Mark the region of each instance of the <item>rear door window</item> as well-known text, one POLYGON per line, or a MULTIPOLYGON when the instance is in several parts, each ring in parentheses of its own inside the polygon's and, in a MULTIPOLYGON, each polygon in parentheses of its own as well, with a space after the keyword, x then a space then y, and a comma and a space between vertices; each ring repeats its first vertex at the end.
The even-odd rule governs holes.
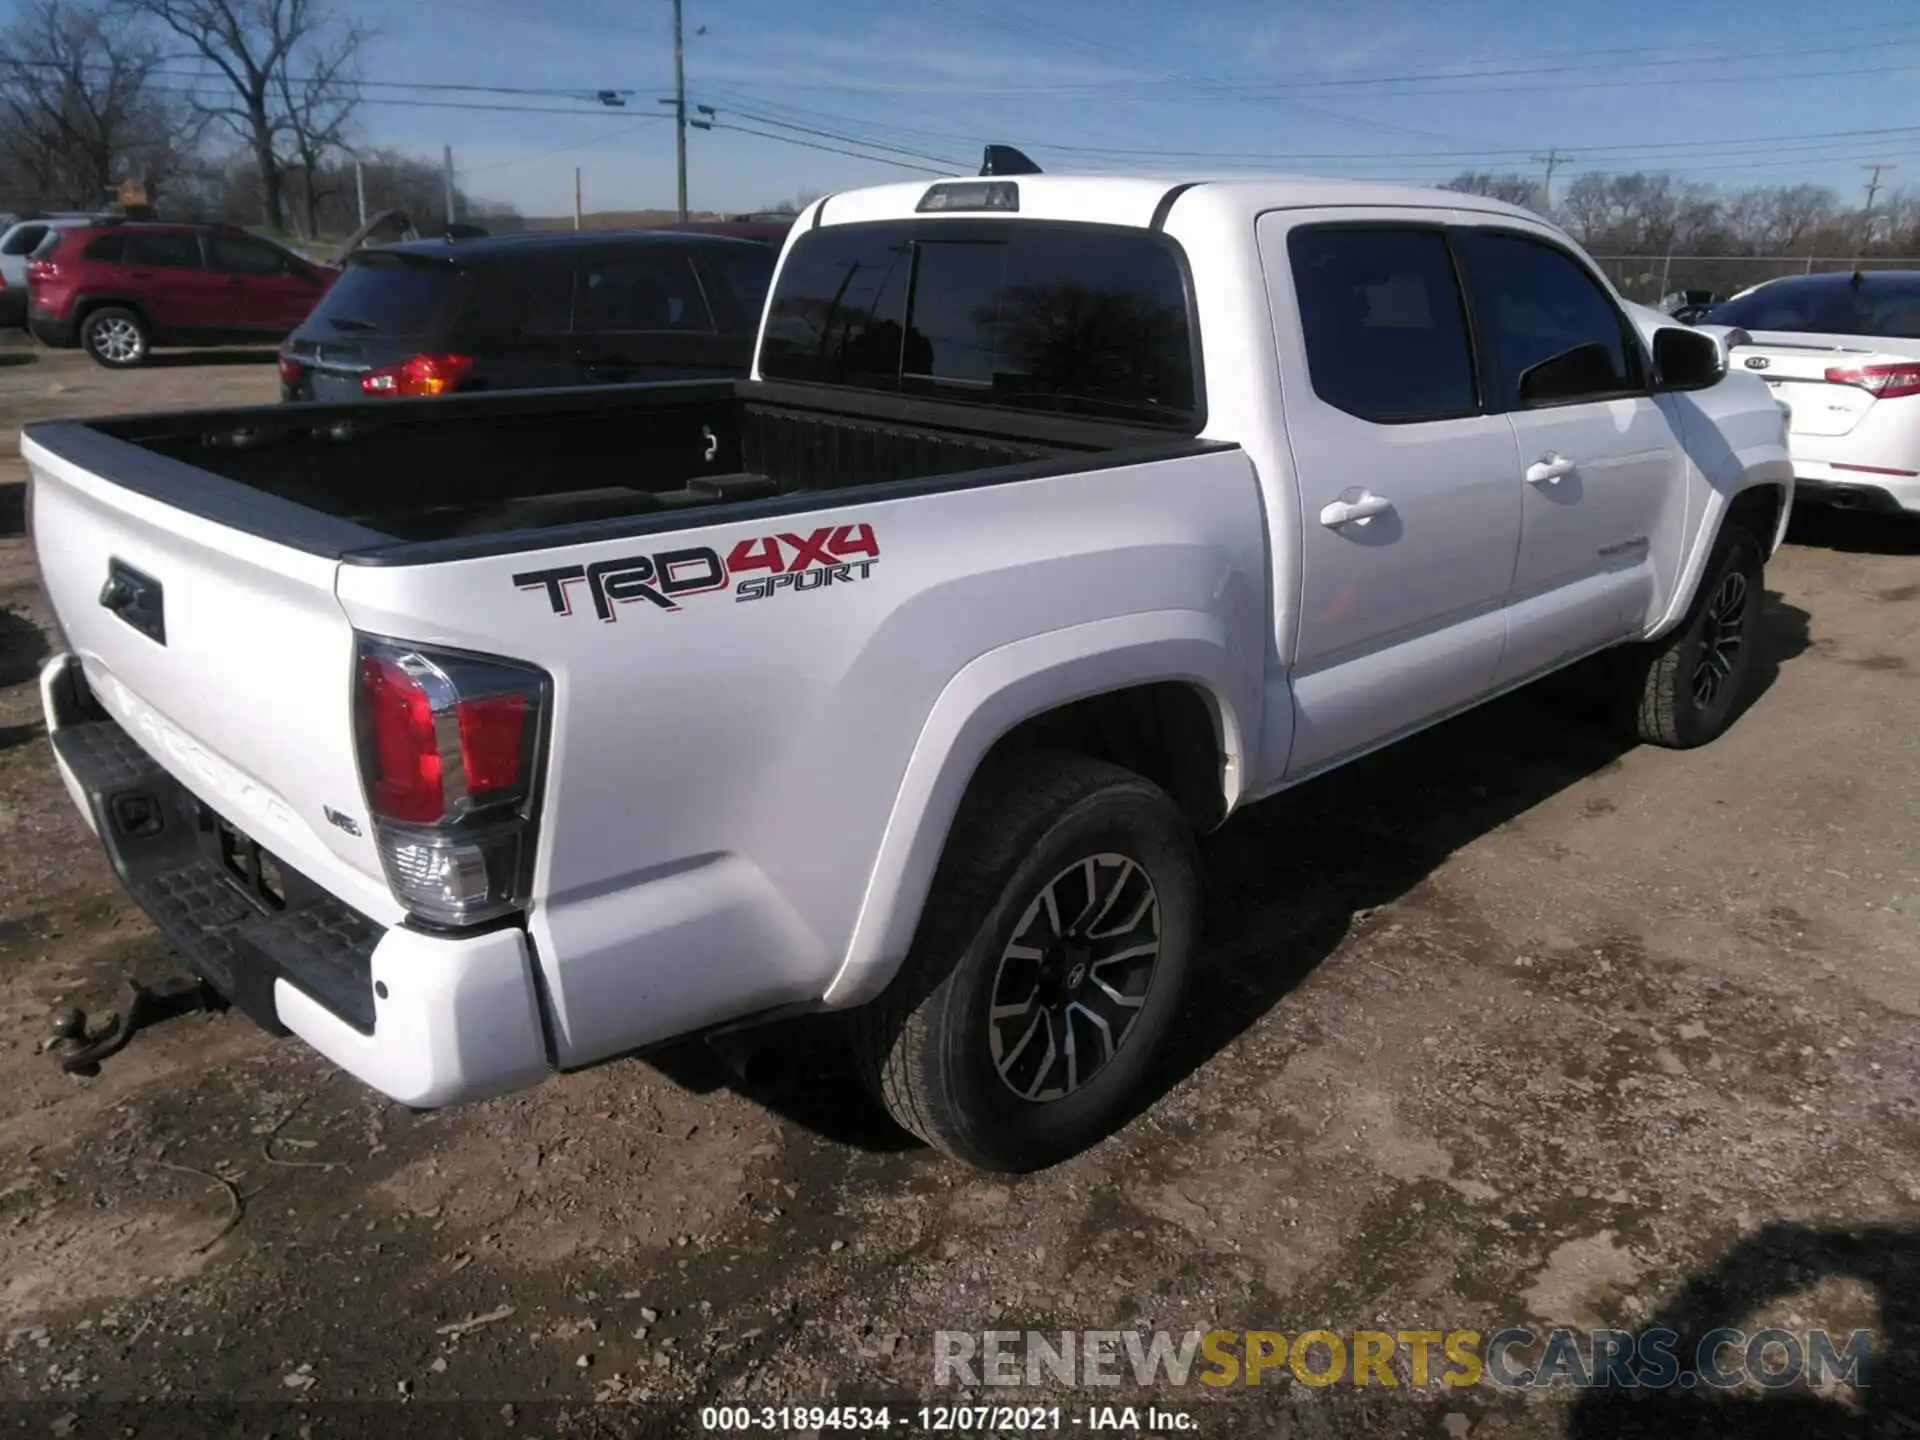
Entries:
POLYGON ((130 234, 125 237, 124 262, 130 266, 181 269, 202 269, 201 249, 198 236, 188 233, 162 233, 158 234, 130 234))
POLYGON ((1480 407, 1474 360, 1460 288, 1447 239, 1439 228, 1343 226, 1312 226, 1292 231, 1287 242, 1313 391, 1322 401, 1358 418, 1382 424, 1442 419, 1473 413, 1480 407))
POLYGON ((84 255, 87 260, 104 263, 118 263, 123 260, 125 249, 125 236, 111 234, 96 238, 87 244, 84 255))
POLYGON ((290 258, 264 242, 241 236, 215 235, 208 238, 211 268, 219 272, 257 276, 277 276, 288 272, 290 258))
POLYGON ((770 305, 760 364, 764 376, 908 391, 947 398, 1194 428, 1199 414, 1194 342, 1184 272, 1172 242, 1146 231, 1055 223, 942 221, 837 227, 811 231, 795 244, 770 305))
POLYGON ((778 255, 773 246, 728 246, 699 251, 695 260, 721 332, 752 335, 758 328, 778 255))
POLYGON ((662 246, 653 251, 587 257, 580 264, 574 304, 574 332, 582 334, 653 332, 714 333, 713 320, 687 255, 678 249, 662 246))

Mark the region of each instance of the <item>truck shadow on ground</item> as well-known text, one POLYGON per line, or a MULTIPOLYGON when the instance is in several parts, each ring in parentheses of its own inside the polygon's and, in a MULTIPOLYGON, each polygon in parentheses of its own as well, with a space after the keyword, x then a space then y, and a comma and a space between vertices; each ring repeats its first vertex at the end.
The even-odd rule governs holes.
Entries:
MULTIPOLYGON (((1342 944, 1357 916, 1406 897, 1455 851, 1553 796, 1614 766, 1632 746, 1609 714, 1605 658, 1586 662, 1245 811, 1202 842, 1206 927, 1187 1010, 1158 1071, 1122 1123, 1131 1122, 1261 1019, 1342 944)), ((698 1041, 645 1056, 667 1078, 701 1094, 724 1086, 831 1141, 878 1152, 917 1147, 868 1097, 858 1077, 840 1017, 822 1015, 754 1031, 729 1062, 698 1041)), ((1762 656, 1743 710, 1762 698, 1785 665, 1810 647, 1809 614, 1770 592, 1763 616, 1762 656)))
MULTIPOLYGON (((1670 1350, 1683 1372, 1691 1368, 1707 1337, 1718 1328, 1759 1330, 1753 1318, 1766 1307, 1828 1279, 1847 1279, 1872 1292, 1879 1311, 1877 1319, 1852 1322, 1873 1333, 1872 1353, 1847 1404, 1812 1393, 1802 1382, 1765 1392, 1714 1390, 1700 1386, 1586 1391, 1575 1404, 1567 1428, 1568 1440, 1611 1440, 1615 1437, 1741 1437, 1745 1440, 1820 1440, 1920 1434, 1920 1228, 1872 1227, 1845 1230, 1776 1223, 1735 1245, 1713 1267, 1689 1280, 1672 1302, 1640 1332, 1665 1328, 1679 1337, 1670 1350)), ((1722 1369, 1744 1364, 1731 1347, 1715 1357, 1722 1369)), ((1848 1334, 1831 1335, 1832 1350, 1845 1357, 1848 1334)), ((1785 1352, 1775 1347, 1770 1363, 1778 1364, 1785 1352)))
POLYGON ((1831 507, 1795 506, 1786 540, 1795 545, 1841 552, 1897 556, 1920 555, 1920 517, 1842 511, 1831 507))
POLYGON ((243 348, 239 349, 214 349, 155 351, 148 356, 146 365, 152 368, 187 368, 221 366, 266 365, 276 363, 277 354, 274 349, 243 348))
POLYGON ((29 618, 8 610, 0 610, 0 687, 22 684, 34 679, 50 652, 46 636, 39 626, 29 618))

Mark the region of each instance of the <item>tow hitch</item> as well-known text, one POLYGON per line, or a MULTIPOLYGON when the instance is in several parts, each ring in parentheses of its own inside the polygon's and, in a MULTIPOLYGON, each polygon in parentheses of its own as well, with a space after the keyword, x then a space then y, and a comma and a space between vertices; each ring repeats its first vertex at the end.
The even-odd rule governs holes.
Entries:
POLYGON ((64 1006, 53 1015, 54 1034, 50 1048, 63 1072, 89 1077, 98 1075, 101 1061, 123 1049, 136 1031, 181 1015, 225 1009, 225 1001, 199 977, 182 975, 151 987, 130 979, 125 982, 126 1004, 122 1012, 109 1014, 103 1026, 90 1035, 86 1011, 77 1006, 64 1006))

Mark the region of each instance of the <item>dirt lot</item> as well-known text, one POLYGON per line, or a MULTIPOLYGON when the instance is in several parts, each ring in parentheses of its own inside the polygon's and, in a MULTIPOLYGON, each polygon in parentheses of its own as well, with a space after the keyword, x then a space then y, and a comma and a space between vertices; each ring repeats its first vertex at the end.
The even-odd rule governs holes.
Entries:
MULTIPOLYGON (((1622 748, 1584 705, 1578 678, 1549 684, 1238 817, 1210 840, 1206 969, 1175 1056, 1146 1112, 1108 1144, 1051 1172, 1012 1182, 972 1175, 904 1143, 853 1089, 825 1024, 780 1034, 748 1084, 694 1053, 612 1064, 474 1109, 419 1115, 387 1103, 234 1015, 181 1019, 141 1035, 93 1081, 64 1077, 40 1051, 52 1008, 70 997, 106 1008, 122 975, 166 976, 167 952, 121 894, 48 763, 32 681, 47 624, 23 538, 0 545, 0 1391, 27 1434, 93 1434, 94 1401, 180 1401, 178 1433, 210 1432, 218 1416, 281 1436, 364 1423, 385 1434, 436 1416, 465 1434, 638 1433, 647 1424, 697 1429, 688 1402, 953 1402, 963 1395, 932 1383, 934 1330, 1477 1329, 1547 1323, 1876 1331, 1875 1383, 1858 1393, 1642 1397, 1372 1387, 986 1392, 984 1397, 1185 1408, 1203 1434, 1664 1435, 1679 1433, 1920 1435, 1920 866, 1913 820, 1920 803, 1920 533, 1805 521, 1769 571, 1766 692, 1724 741, 1693 754, 1622 748)), ((42 362, 0 368, 0 426, 35 410, 271 397, 271 367, 180 368, 118 377, 42 362)))

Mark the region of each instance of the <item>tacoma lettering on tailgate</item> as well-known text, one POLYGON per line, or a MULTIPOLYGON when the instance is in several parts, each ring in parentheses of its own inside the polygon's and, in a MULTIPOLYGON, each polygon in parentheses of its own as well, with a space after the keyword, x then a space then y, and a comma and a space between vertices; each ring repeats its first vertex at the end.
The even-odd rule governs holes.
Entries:
POLYGON ((609 624, 617 618, 616 605, 643 601, 658 609, 677 614, 684 598, 724 590, 732 582, 736 603, 764 599, 786 590, 805 591, 867 579, 880 555, 872 525, 863 523, 821 527, 806 534, 787 532, 737 542, 724 558, 712 547, 690 547, 516 574, 512 579, 518 589, 544 592, 554 614, 573 615, 573 586, 584 582, 596 617, 609 624))

